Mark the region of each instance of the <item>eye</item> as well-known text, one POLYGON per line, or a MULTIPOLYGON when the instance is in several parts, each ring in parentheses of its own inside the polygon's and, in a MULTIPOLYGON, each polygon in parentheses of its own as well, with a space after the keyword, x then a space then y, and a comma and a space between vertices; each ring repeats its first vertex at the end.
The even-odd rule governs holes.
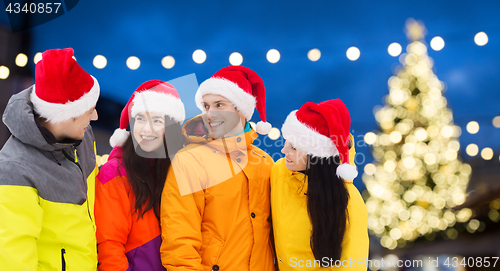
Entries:
POLYGON ((206 104, 203 105, 204 109, 208 109, 210 107, 206 104))
POLYGON ((153 123, 162 124, 163 124, 163 121, 158 119, 157 119, 153 121, 155 122, 153 123))
POLYGON ((295 147, 291 145, 291 147, 290 145, 291 149, 295 151, 297 149, 295 147))
POLYGON ((224 106, 224 104, 222 103, 218 103, 215 105, 219 108, 224 106))
POLYGON ((138 116, 137 118, 136 116, 136 121, 139 122, 144 122, 145 120, 145 118, 138 116))

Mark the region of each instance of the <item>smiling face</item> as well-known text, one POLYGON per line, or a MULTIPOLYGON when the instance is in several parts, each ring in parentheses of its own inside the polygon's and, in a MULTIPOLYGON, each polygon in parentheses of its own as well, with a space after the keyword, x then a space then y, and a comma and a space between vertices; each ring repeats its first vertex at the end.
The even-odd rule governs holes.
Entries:
POLYGON ((285 156, 286 162, 286 166, 289 170, 294 171, 301 171, 306 170, 307 166, 308 158, 306 153, 301 151, 301 150, 295 148, 292 144, 287 141, 286 140, 285 145, 281 151, 285 156))
POLYGON ((204 109, 202 116, 204 122, 212 138, 216 139, 224 137, 228 137, 238 135, 243 131, 245 122, 246 121, 244 117, 235 107, 231 102, 221 95, 207 94, 202 97, 204 109))
POLYGON ((153 112, 149 113, 141 112, 136 115, 133 130, 133 135, 135 140, 139 145, 143 151, 147 152, 151 152, 156 150, 163 145, 163 141, 165 126, 165 118, 163 114, 153 112))

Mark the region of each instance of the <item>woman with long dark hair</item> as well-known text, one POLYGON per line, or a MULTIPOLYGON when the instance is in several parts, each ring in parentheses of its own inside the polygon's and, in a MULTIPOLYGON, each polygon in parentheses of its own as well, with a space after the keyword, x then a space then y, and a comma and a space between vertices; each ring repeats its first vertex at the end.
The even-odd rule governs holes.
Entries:
POLYGON ((348 270, 366 270, 369 244, 367 225, 367 212, 363 199, 352 181, 358 175, 354 163, 354 141, 350 132, 350 116, 346 107, 340 99, 335 99, 316 104, 311 102, 304 104, 301 108, 290 113, 281 130, 286 141, 282 152, 286 157, 277 161, 271 171, 271 203, 275 246, 279 270, 336 270, 344 268, 348 270))
POLYGON ((145 82, 136 90, 121 113, 120 126, 109 140, 113 148, 107 163, 102 166, 96 180, 96 198, 95 209, 99 270, 141 270, 164 271, 160 258, 161 233, 159 220, 161 195, 171 161, 176 152, 183 146, 183 137, 181 131, 181 124, 185 119, 184 107, 175 88, 171 85, 162 81, 155 80, 145 82), (130 123, 130 133, 126 130, 130 123))

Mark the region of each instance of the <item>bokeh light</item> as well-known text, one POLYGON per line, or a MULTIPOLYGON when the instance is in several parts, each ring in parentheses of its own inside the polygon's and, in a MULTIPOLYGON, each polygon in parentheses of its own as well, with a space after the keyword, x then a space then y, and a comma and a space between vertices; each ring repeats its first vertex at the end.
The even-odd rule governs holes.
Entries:
POLYGON ((200 49, 198 49, 194 51, 192 55, 193 61, 198 64, 200 64, 204 63, 207 57, 206 53, 202 50, 200 49))
POLYGON ((348 59, 352 61, 356 61, 360 56, 360 50, 356 47, 351 47, 346 51, 346 55, 348 59))
POLYGON ((479 149, 477 145, 473 143, 471 144, 469 144, 466 148, 466 152, 469 156, 473 157, 477 155, 479 151, 479 149))
POLYGON ((103 69, 107 64, 107 60, 104 56, 100 55, 96 55, 93 60, 93 64, 95 67, 99 69, 103 69))
POLYGON ((27 55, 23 53, 19 53, 16 57, 15 62, 17 66, 21 67, 25 67, 28 62, 28 58, 27 55))
POLYGON ((308 53, 307 55, 309 60, 313 61, 314 62, 319 60, 321 56, 321 54, 320 50, 315 48, 316 49, 311 49, 308 53))
POLYGON ((442 38, 438 36, 436 36, 431 40, 430 45, 433 50, 438 51, 442 50, 444 48, 445 44, 444 40, 442 38))
POLYGON ((0 79, 7 79, 9 77, 10 71, 8 67, 4 66, 0 66, 0 79))
POLYGON ((237 52, 234 52, 230 55, 229 60, 230 64, 234 66, 238 66, 242 64, 243 60, 243 56, 241 54, 237 52))
POLYGON ((476 121, 472 121, 468 123, 466 127, 467 131, 471 134, 476 134, 479 130, 479 125, 476 121))
POLYGON ((402 47, 399 43, 393 42, 395 43, 390 44, 388 48, 388 52, 391 56, 396 57, 400 55, 402 51, 402 47))
POLYGON ((162 66, 166 69, 170 69, 174 67, 175 63, 175 59, 174 57, 169 55, 164 57, 163 58, 161 62, 162 66))
POLYGON ((141 63, 139 58, 135 56, 132 56, 128 58, 126 62, 127 67, 132 70, 137 70, 140 66, 141 63))
POLYGON ((474 38, 474 42, 479 46, 483 46, 487 44, 489 39, 488 38, 487 34, 484 32, 480 32, 476 34, 474 38))
POLYGON ((273 64, 278 62, 280 59, 280 55, 279 51, 275 49, 272 49, 267 52, 266 57, 269 62, 273 64))

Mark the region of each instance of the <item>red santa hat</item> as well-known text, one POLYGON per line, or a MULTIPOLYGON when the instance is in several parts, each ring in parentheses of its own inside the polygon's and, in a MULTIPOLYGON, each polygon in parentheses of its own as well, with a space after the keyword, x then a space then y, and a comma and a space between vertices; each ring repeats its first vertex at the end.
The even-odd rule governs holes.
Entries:
POLYGON ((259 113, 261 121, 257 123, 256 131, 261 134, 268 134, 272 127, 267 121, 266 114, 266 108, 265 89, 263 81, 260 76, 251 69, 241 66, 230 66, 221 69, 210 78, 203 82, 200 86, 195 96, 196 104, 200 110, 204 110, 202 97, 207 94, 213 94, 220 95, 231 101, 240 113, 249 121, 252 117, 255 107, 259 113))
POLYGON ((121 112, 120 122, 120 126, 113 134, 110 139, 110 144, 112 147, 117 146, 123 146, 129 136, 130 132, 126 130, 129 125, 130 119, 135 117, 138 113, 145 112, 152 112, 161 113, 170 117, 181 124, 185 118, 185 112, 184 105, 181 100, 175 87, 168 83, 158 80, 150 80, 140 85, 132 95, 128 102, 121 112))
POLYGON ((349 155, 350 115, 348 109, 340 99, 333 99, 316 104, 312 102, 305 103, 299 110, 292 111, 284 122, 282 129, 282 134, 285 139, 290 142, 293 146, 310 155, 323 158, 339 155, 343 164, 338 166, 336 174, 344 180, 353 180, 358 174, 355 166, 349 164, 349 155))
POLYGON ((54 123, 58 123, 72 118, 80 116, 95 106, 99 97, 100 89, 97 80, 82 69, 73 57, 74 51, 71 47, 64 49, 54 49, 43 52, 41 60, 36 64, 35 71, 35 83, 31 95, 31 100, 34 106, 35 112, 45 119, 54 123))

